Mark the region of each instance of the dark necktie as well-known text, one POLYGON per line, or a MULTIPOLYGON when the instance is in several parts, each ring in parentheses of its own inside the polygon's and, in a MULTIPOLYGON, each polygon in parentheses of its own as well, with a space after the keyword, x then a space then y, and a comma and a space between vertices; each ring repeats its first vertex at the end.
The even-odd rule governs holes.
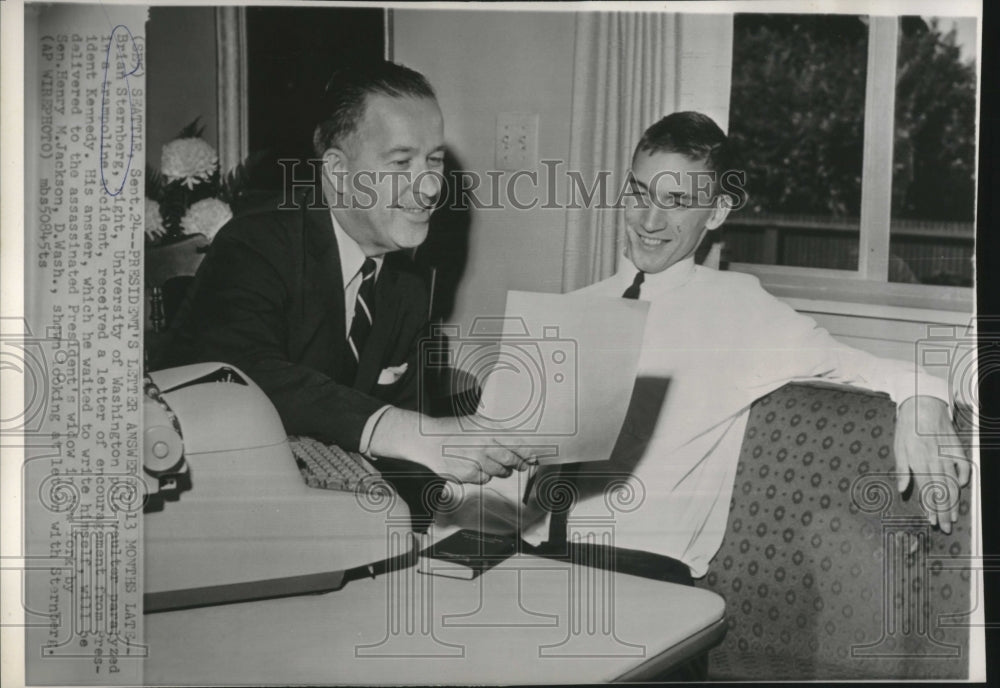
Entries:
MULTIPOLYGON (((553 511, 550 519, 549 538, 549 545, 557 547, 561 550, 565 550, 568 536, 568 515, 572 505, 571 499, 564 510, 553 511)), ((563 465, 559 471, 559 483, 573 484, 580 467, 581 463, 569 463, 563 465)), ((643 271, 638 271, 632 283, 622 294, 622 298, 634 300, 638 298, 645 275, 643 271)))
POLYGON ((636 300, 639 296, 641 287, 644 281, 645 273, 642 271, 638 271, 632 283, 625 291, 622 295, 623 298, 636 300))
POLYGON ((347 342, 348 346, 344 361, 345 382, 352 385, 357 375, 358 364, 373 323, 373 318, 376 262, 371 258, 366 258, 361 269, 362 280, 356 297, 355 310, 347 342))

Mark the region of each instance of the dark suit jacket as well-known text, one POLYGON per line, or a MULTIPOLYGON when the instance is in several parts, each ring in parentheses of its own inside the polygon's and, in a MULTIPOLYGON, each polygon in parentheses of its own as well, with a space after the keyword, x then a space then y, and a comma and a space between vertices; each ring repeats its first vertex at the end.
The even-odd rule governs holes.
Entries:
POLYGON ((366 419, 386 403, 413 410, 421 406, 418 389, 419 343, 427 329, 427 292, 421 278, 384 263, 376 283, 373 327, 361 356, 356 380, 350 387, 341 383, 346 341, 343 283, 338 250, 328 207, 308 207, 301 196, 298 209, 260 211, 234 219, 218 232, 193 282, 186 302, 180 309, 166 364, 175 365, 203 361, 220 361, 233 364, 250 376, 265 392, 276 407, 288 434, 305 434, 357 451, 366 419), (393 385, 377 385, 382 369, 408 362, 407 372, 393 385))

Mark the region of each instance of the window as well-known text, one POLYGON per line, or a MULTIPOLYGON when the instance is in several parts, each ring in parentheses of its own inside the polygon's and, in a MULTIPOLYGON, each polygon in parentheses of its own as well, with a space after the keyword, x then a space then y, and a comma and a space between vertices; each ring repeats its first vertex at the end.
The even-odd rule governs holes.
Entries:
POLYGON ((734 16, 733 82, 730 111, 731 135, 745 156, 749 197, 746 209, 731 216, 724 241, 730 261, 847 270, 857 270, 868 32, 860 16, 754 14, 734 16))
POLYGON ((975 157, 975 18, 873 17, 850 15, 793 15, 737 14, 734 18, 733 76, 730 110, 730 134, 743 153, 747 171, 748 203, 724 224, 725 258, 733 268, 757 273, 775 293, 957 309, 968 309, 971 304, 975 157))
POLYGON ((901 17, 897 63, 889 281, 972 287, 973 279, 972 253, 974 237, 976 72, 974 59, 975 19, 901 17))

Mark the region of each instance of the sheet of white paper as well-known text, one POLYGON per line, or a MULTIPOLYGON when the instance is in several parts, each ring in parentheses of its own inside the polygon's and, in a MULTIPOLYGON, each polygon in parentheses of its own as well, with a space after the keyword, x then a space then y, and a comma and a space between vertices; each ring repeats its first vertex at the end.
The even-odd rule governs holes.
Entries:
POLYGON ((502 336, 491 371, 487 374, 479 409, 480 415, 501 425, 504 434, 516 437, 519 442, 536 447, 540 464, 600 461, 608 460, 622 426, 634 385, 648 306, 645 302, 616 298, 509 291, 502 336))
MULTIPOLYGON (((482 381, 485 377, 479 411, 487 420, 500 423, 505 429, 502 434, 481 427, 483 434, 501 434, 532 448, 542 465, 609 459, 625 419, 634 386, 648 306, 646 302, 616 298, 509 291, 503 324, 489 327, 494 337, 479 331, 474 353, 461 356, 461 365, 482 381)), ((522 531, 543 514, 522 509, 522 501, 535 468, 492 480, 485 485, 451 485, 453 507, 439 511, 435 521, 435 540, 464 528, 493 532, 522 531)))

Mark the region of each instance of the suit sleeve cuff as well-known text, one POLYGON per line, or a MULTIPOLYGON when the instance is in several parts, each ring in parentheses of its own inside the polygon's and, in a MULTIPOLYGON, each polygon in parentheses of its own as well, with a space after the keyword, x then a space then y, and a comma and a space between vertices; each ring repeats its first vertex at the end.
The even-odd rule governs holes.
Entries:
POLYGON ((359 444, 359 453, 363 454, 368 457, 372 458, 369 453, 371 441, 376 426, 383 415, 392 406, 388 405, 384 405, 373 413, 367 420, 363 428, 359 444))

